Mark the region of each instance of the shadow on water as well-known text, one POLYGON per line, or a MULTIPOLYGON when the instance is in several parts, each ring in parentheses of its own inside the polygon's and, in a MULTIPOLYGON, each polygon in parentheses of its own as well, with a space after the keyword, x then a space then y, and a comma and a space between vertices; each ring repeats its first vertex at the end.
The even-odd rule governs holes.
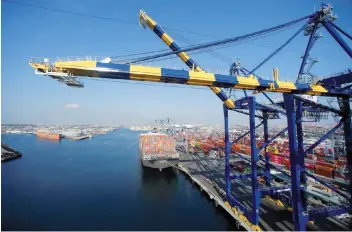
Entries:
POLYGON ((142 180, 142 185, 151 183, 154 184, 157 182, 162 182, 171 184, 172 183, 177 182, 177 174, 176 174, 174 169, 172 168, 168 168, 164 169, 161 171, 158 170, 160 169, 149 168, 151 167, 145 167, 141 162, 142 180))
POLYGON ((169 202, 173 200, 177 193, 179 185, 179 179, 175 171, 171 168, 167 168, 162 170, 146 167, 141 164, 141 195, 142 199, 149 201, 157 201, 161 200, 165 202, 169 202))

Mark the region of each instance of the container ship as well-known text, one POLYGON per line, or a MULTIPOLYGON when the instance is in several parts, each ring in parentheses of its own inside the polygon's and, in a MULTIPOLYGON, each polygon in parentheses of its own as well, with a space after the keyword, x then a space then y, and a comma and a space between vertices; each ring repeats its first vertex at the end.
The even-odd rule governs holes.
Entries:
POLYGON ((166 134, 160 133, 148 132, 150 133, 145 133, 140 135, 139 142, 139 146, 141 161, 144 166, 151 168, 159 169, 161 171, 166 168, 172 167, 179 162, 179 154, 176 150, 176 147, 174 139, 166 134))
POLYGON ((52 133, 44 131, 36 131, 36 135, 40 138, 50 139, 51 140, 60 140, 62 138, 61 134, 57 133, 52 133))

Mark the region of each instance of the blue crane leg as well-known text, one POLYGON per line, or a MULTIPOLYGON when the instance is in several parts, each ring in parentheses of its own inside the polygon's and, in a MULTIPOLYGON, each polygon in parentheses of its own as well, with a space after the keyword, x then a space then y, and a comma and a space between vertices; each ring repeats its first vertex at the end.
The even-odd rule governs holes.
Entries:
POLYGON ((292 209, 293 209, 292 213, 294 225, 294 231, 305 231, 306 227, 305 225, 307 221, 303 214, 302 199, 301 195, 300 182, 300 176, 301 166, 299 162, 299 157, 297 141, 296 134, 297 136, 296 122, 296 118, 294 104, 293 95, 284 93, 283 95, 287 114, 287 119, 289 139, 290 156, 291 174, 292 198, 292 209))
POLYGON ((228 200, 231 192, 231 188, 230 169, 229 163, 230 151, 229 133, 228 120, 228 110, 226 106, 227 105, 223 105, 224 116, 224 120, 225 126, 224 124, 225 136, 225 142, 224 140, 225 146, 225 173, 226 191, 226 196, 228 200))
MULTIPOLYGON (((302 117, 302 109, 303 105, 302 101, 296 99, 296 113, 297 137, 297 145, 299 157, 299 161, 298 161, 302 170, 306 169, 305 168, 304 160, 305 156, 304 145, 303 140, 303 136, 302 117)), ((302 171, 300 174, 301 183, 306 184, 306 177, 305 172, 302 171)), ((303 196, 301 197, 305 199, 302 201, 302 205, 305 211, 307 208, 306 200, 305 196, 303 196)))
POLYGON ((252 174, 251 172, 252 192, 252 207, 251 220, 252 224, 258 225, 259 221, 259 216, 260 198, 260 194, 257 177, 258 177, 257 168, 257 161, 259 160, 258 153, 256 146, 255 127, 255 112, 256 106, 255 97, 251 97, 249 100, 250 123, 250 132, 251 154, 251 168, 252 174))
MULTIPOLYGON (((271 179, 270 176, 270 164, 269 166, 270 161, 270 157, 268 152, 267 151, 266 147, 265 145, 264 155, 266 164, 265 165, 265 175, 266 185, 269 186, 270 186, 271 179)), ((263 124, 264 130, 264 143, 268 144, 269 139, 268 122, 268 116, 267 112, 263 112, 264 116, 263 124)))
MULTIPOLYGON (((351 116, 350 111, 351 113, 350 101, 349 103, 350 99, 349 97, 344 97, 343 100, 342 105, 343 103, 344 121, 344 132, 346 148, 347 162, 349 179, 351 183, 352 181, 352 131, 351 116)), ((350 184, 350 188, 349 190, 352 197, 352 184, 350 184)))

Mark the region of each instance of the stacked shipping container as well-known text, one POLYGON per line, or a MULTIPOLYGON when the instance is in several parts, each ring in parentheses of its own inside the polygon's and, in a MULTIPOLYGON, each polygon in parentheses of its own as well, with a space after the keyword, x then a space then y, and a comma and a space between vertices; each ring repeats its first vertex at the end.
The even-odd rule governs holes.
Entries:
POLYGON ((170 155, 175 154, 177 153, 175 149, 175 143, 173 139, 167 135, 161 134, 144 134, 146 135, 141 135, 140 142, 140 148, 141 152, 145 155, 153 154, 154 155, 161 155, 159 156, 166 155, 170 155))

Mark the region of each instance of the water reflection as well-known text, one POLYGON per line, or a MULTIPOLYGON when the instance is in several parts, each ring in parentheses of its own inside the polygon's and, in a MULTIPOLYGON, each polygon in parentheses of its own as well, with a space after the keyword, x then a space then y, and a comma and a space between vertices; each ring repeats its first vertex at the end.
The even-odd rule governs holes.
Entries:
POLYGON ((142 184, 145 185, 151 185, 149 184, 155 185, 156 183, 160 183, 164 184, 166 183, 171 184, 169 185, 176 183, 177 185, 177 174, 176 174, 174 169, 172 168, 167 168, 160 171, 157 169, 152 168, 143 166, 142 162, 141 164, 142 178, 142 184))
POLYGON ((178 185, 178 177, 173 168, 167 168, 162 170, 146 167, 141 164, 141 173, 142 197, 146 200, 152 200, 150 201, 159 200, 163 200, 167 199, 172 201, 177 191, 178 185))
POLYGON ((36 140, 38 140, 38 142, 45 142, 55 144, 60 144, 62 142, 61 139, 59 140, 48 139, 36 136, 36 140))

